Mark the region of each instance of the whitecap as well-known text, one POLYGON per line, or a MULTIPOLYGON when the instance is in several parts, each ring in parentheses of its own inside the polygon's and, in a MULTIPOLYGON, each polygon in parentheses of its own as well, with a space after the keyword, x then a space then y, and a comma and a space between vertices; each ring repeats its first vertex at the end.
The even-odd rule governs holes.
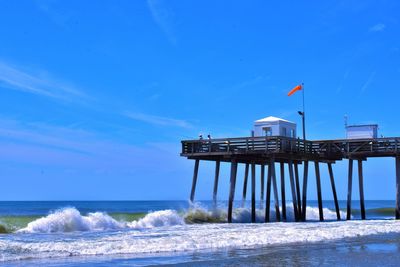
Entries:
POLYGON ((52 213, 45 217, 43 217, 31 222, 24 228, 16 231, 22 233, 47 233, 62 232, 85 231, 119 229, 124 227, 124 223, 119 222, 114 219, 105 213, 99 212, 89 213, 85 216, 80 213, 76 208, 65 208, 56 211, 52 213))

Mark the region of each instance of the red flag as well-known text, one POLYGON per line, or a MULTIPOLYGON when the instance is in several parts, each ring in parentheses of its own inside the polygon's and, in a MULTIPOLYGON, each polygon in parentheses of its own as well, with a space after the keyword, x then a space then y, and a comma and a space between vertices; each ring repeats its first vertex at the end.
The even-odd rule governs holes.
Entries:
POLYGON ((288 94, 288 96, 290 96, 294 94, 296 92, 302 90, 302 85, 298 85, 292 89, 288 94))

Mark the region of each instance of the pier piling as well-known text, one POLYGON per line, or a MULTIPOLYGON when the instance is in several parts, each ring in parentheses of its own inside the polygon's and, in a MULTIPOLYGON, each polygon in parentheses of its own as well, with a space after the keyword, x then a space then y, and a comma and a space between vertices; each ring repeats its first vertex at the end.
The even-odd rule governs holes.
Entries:
POLYGON ((193 177, 192 184, 190 199, 190 200, 193 204, 194 199, 196 186, 197 182, 198 173, 199 165, 199 161, 201 160, 196 159, 195 162, 193 177))
POLYGON ((260 166, 260 197, 260 209, 263 209, 264 195, 264 187, 265 171, 265 166, 266 165, 262 164, 260 166))
POLYGON ((347 214, 346 218, 347 220, 351 220, 351 207, 352 189, 352 185, 353 167, 353 159, 349 159, 348 176, 348 184, 347 201, 347 214))
POLYGON ((328 169, 330 178, 331 186, 333 194, 334 201, 337 218, 337 220, 341 220, 340 213, 340 211, 337 196, 336 189, 335 185, 333 172, 332 165, 331 163, 328 163, 328 169))
POLYGON ((266 197, 265 214, 265 222, 270 222, 270 206, 271 188, 271 184, 272 168, 271 163, 270 161, 268 165, 267 178, 267 182, 266 197))
POLYGON ((249 171, 249 164, 247 163, 245 164, 245 168, 244 181, 243 186, 242 203, 242 207, 244 207, 246 202, 247 187, 249 171))
POLYGON ((252 192, 251 201, 251 219, 252 223, 254 223, 256 222, 256 218, 255 193, 256 180, 255 165, 254 163, 251 163, 251 188, 252 192))
POLYGON ((359 183, 359 189, 360 199, 360 203, 361 219, 364 220, 366 219, 365 209, 364 198, 363 181, 363 164, 361 159, 358 160, 358 165, 359 183))
POLYGON ((299 176, 298 163, 296 162, 294 162, 294 168, 295 178, 296 188, 297 198, 298 212, 300 216, 302 214, 301 207, 301 197, 300 185, 299 176))
POLYGON ((319 213, 319 217, 320 221, 322 221, 324 220, 323 213, 322 194, 321 191, 321 187, 320 174, 319 163, 318 161, 314 161, 315 167, 316 182, 317 188, 318 203, 319 213))
POLYGON ((281 187, 282 209, 282 220, 285 221, 287 220, 286 215, 286 205, 285 188, 285 182, 284 167, 284 163, 282 162, 280 162, 280 175, 281 187))
POLYGON ((234 201, 235 187, 236 181, 237 167, 238 163, 234 160, 232 160, 231 164, 230 183, 229 204, 228 202, 228 223, 231 223, 232 221, 233 202, 234 201))
POLYGON ((271 165, 272 182, 274 194, 274 200, 276 216, 276 221, 280 222, 280 213, 279 204, 278 191, 276 178, 275 163, 274 159, 272 157, 271 160, 271 165))
POLYGON ((215 208, 217 205, 217 198, 218 184, 220 168, 220 161, 216 161, 215 172, 214 182, 213 195, 213 202, 215 208))
POLYGON ((288 166, 289 172, 290 184, 292 196, 292 200, 294 212, 295 220, 296 222, 299 221, 299 214, 297 208, 297 200, 294 180, 293 167, 293 161, 291 160, 289 160, 288 166))
POLYGON ((301 216, 302 221, 306 221, 306 216, 307 192, 308 173, 308 167, 309 163, 308 161, 304 161, 304 168, 303 179, 303 183, 302 208, 302 212, 301 216))
POLYGON ((396 219, 400 219, 400 156, 398 156, 395 158, 396 164, 395 163, 396 167, 396 204, 395 215, 396 219))

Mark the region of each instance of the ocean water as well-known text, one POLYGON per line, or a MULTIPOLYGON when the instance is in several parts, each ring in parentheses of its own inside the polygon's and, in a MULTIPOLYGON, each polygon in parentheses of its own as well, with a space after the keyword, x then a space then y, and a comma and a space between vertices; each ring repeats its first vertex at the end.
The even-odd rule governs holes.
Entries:
MULTIPOLYGON (((317 203, 309 200, 307 210, 308 222, 302 223, 293 222, 293 211, 291 203, 287 203, 288 222, 263 223, 264 209, 257 209, 257 223, 249 224, 251 216, 248 203, 243 207, 241 202, 235 203, 232 225, 226 223, 226 202, 220 202, 215 208, 211 202, 198 202, 192 205, 185 201, 98 201, 24 202, 0 202, 0 266, 135 266, 158 265, 237 266, 255 265, 270 266, 362 266, 397 266, 400 259, 400 221, 393 220, 394 208, 394 201, 366 201, 368 220, 362 222, 359 218, 358 201, 353 201, 354 210, 351 221, 337 221, 332 202, 324 201, 324 212, 325 222, 319 222, 317 203)), ((345 210, 341 210, 341 217, 345 219, 345 210)), ((275 217, 271 206, 271 221, 275 217)), ((346 207, 345 202, 341 201, 339 206, 346 207)))

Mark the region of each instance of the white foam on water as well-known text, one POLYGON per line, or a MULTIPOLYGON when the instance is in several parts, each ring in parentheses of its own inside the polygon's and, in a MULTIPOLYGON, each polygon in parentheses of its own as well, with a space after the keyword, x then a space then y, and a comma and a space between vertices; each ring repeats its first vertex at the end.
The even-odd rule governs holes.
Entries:
POLYGON ((40 235, 29 235, 29 241, 22 235, 14 235, 15 238, 8 239, 0 238, 0 261, 33 258, 41 258, 71 256, 100 255, 130 254, 139 255, 162 252, 167 253, 189 251, 234 248, 252 248, 271 245, 302 244, 314 242, 329 241, 347 238, 394 233, 400 234, 400 222, 393 220, 374 220, 369 221, 312 222, 306 223, 266 223, 250 224, 246 223, 226 224, 217 224, 213 223, 203 224, 183 224, 179 225, 148 228, 140 230, 130 229, 109 234, 105 231, 96 232, 90 235, 79 234, 69 235, 67 239, 64 234, 58 234, 53 239, 44 238, 40 235))
POLYGON ((85 231, 119 229, 124 227, 123 223, 117 221, 108 215, 104 213, 100 212, 89 213, 85 216, 81 215, 77 209, 73 208, 65 208, 56 211, 53 213, 45 217, 43 217, 31 222, 24 228, 17 231, 17 232, 22 233, 47 233, 62 232, 85 231))
POLYGON ((162 211, 158 211, 152 212, 148 214, 143 218, 126 224, 130 228, 137 228, 135 229, 148 228, 161 227, 168 226, 181 225, 185 224, 183 217, 179 215, 176 211, 172 210, 160 210, 162 211))
MULTIPOLYGON (((150 212, 144 217, 136 221, 128 222, 118 221, 105 213, 101 212, 88 213, 87 215, 83 215, 75 208, 66 208, 55 211, 55 212, 31 222, 24 228, 17 231, 19 233, 50 233, 63 232, 86 231, 100 231, 122 229, 130 228, 139 229, 184 225, 186 219, 189 223, 204 222, 226 222, 227 214, 225 209, 220 209, 208 210, 200 206, 196 206, 186 212, 181 214, 174 210, 165 210, 150 212)), ((251 222, 251 210, 248 208, 238 208, 233 210, 233 223, 247 223, 251 222)), ((318 208, 312 207, 307 207, 307 220, 319 220, 318 208)), ((324 208, 324 217, 327 221, 336 219, 336 213, 324 208)), ((256 209, 256 222, 263 223, 265 216, 265 210, 256 209)), ((287 211, 287 221, 294 221, 294 214, 293 209, 288 204, 287 211)), ((270 216, 270 221, 276 221, 275 209, 271 209, 270 216)), ((341 216, 344 217, 344 212, 341 216)))
POLYGON ((17 231, 17 233, 56 233, 82 231, 99 231, 123 229, 130 228, 139 229, 178 225, 181 225, 185 223, 183 217, 173 210, 164 210, 152 212, 148 214, 143 218, 136 221, 128 222, 118 221, 105 213, 101 212, 88 213, 87 215, 83 215, 75 208, 66 208, 55 211, 55 212, 31 222, 24 228, 17 231))

